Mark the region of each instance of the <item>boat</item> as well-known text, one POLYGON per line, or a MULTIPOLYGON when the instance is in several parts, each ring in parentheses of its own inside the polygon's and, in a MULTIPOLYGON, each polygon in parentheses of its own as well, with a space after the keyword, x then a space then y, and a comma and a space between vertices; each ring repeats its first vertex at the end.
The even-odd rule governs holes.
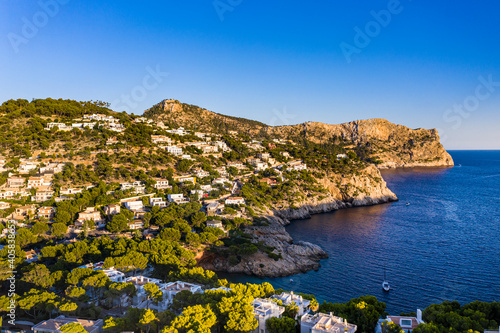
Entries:
POLYGON ((406 206, 409 206, 411 204, 408 202, 407 201, 406 206))
POLYGON ((382 284, 382 287, 384 291, 389 292, 391 288, 390 289, 390 285, 386 278, 386 272, 384 267, 384 280, 382 284))
POLYGON ((294 282, 293 279, 290 279, 290 283, 293 283, 294 282))

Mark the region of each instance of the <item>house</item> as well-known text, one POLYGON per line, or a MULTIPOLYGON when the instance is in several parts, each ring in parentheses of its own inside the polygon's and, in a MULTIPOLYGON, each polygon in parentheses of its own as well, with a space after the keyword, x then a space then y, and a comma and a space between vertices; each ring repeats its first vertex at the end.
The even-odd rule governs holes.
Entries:
POLYGON ((221 167, 213 169, 218 172, 221 176, 225 177, 229 175, 228 174, 227 170, 225 166, 223 166, 221 167))
POLYGON ((132 307, 143 308, 149 308, 161 311, 165 311, 171 303, 175 295, 181 291, 186 290, 190 291, 193 293, 203 293, 200 285, 182 282, 181 281, 166 283, 161 283, 161 281, 157 279, 141 276, 134 276, 126 279, 125 282, 134 284, 137 290, 136 295, 133 299, 132 307), (163 294, 162 300, 156 305, 152 302, 148 302, 146 293, 143 286, 148 283, 152 283, 158 286, 163 294))
POLYGON ((183 154, 183 152, 182 148, 175 146, 166 146, 165 149, 168 152, 174 155, 178 156, 183 154))
POLYGON ((156 180, 156 183, 152 186, 156 189, 170 189, 173 187, 169 185, 169 181, 167 180, 156 180))
POLYGON ((118 144, 120 141, 113 137, 108 139, 107 138, 106 145, 111 145, 118 144))
POLYGON ((154 207, 155 206, 159 206, 157 207, 163 208, 167 206, 167 202, 162 198, 155 198, 151 197, 149 200, 149 202, 150 206, 154 207))
POLYGON ((227 162, 227 167, 234 167, 238 169, 244 169, 245 167, 245 165, 243 163, 239 162, 229 162, 228 164, 227 162))
POLYGON ((207 145, 203 145, 201 148, 203 152, 203 154, 207 154, 211 153, 218 152, 218 146, 207 145))
POLYGON ((125 207, 130 210, 133 211, 143 211, 144 209, 144 205, 142 200, 138 200, 134 201, 128 201, 124 203, 125 207))
POLYGON ((25 174, 30 172, 32 170, 36 170, 39 166, 40 162, 26 161, 25 162, 21 162, 20 166, 19 164, 18 172, 25 174))
POLYGON ((4 210, 10 208, 11 206, 11 204, 6 202, 0 202, 0 210, 4 210))
POLYGON ((287 152, 280 152, 281 155, 286 158, 290 158, 291 157, 289 153, 287 152))
POLYGON ((244 198, 240 197, 230 197, 226 199, 225 202, 226 205, 234 205, 245 204, 245 202, 244 198))
POLYGON ((128 225, 129 229, 132 230, 139 230, 144 228, 144 222, 142 220, 138 219, 137 219, 132 222, 129 222, 128 225))
POLYGON ((302 161, 298 160, 299 161, 294 161, 290 162, 287 164, 289 169, 292 170, 299 171, 308 169, 307 168, 307 167, 302 161))
POLYGON ((206 211, 208 216, 212 216, 218 214, 219 214, 223 211, 225 207, 224 204, 222 204, 216 201, 212 202, 210 202, 206 207, 206 211))
POLYGON ((47 123, 47 128, 46 126, 45 130, 51 130, 51 129, 56 127, 60 130, 64 131, 68 131, 72 130, 72 126, 67 125, 63 123, 47 123))
POLYGON ((129 190, 133 190, 134 193, 139 194, 145 193, 145 187, 141 181, 134 181, 136 182, 128 183, 121 183, 120 186, 120 190, 124 191, 129 190))
POLYGON ((306 314, 302 316, 300 326, 301 327, 300 332, 303 333, 340 333, 338 332, 347 333, 353 333, 357 331, 357 326, 353 324, 349 324, 347 321, 342 318, 333 315, 333 313, 326 314, 324 313, 318 313, 314 315, 306 314))
POLYGON ((210 185, 200 185, 200 189, 206 192, 210 192, 212 190, 212 186, 210 185))
POLYGON ((258 156, 257 157, 263 160, 267 160, 272 156, 268 153, 260 153, 256 155, 258 156))
POLYGON ((192 195, 198 195, 198 198, 208 197, 208 195, 204 192, 206 191, 200 190, 191 190, 190 193, 192 195))
POLYGON ((32 196, 32 201, 39 202, 44 202, 49 200, 53 197, 54 193, 54 191, 50 190, 38 190, 34 196, 32 196))
POLYGON ((91 320, 65 317, 64 315, 60 315, 54 319, 50 319, 39 323, 31 328, 34 333, 57 333, 61 332, 60 328, 65 325, 69 323, 78 323, 82 325, 85 330, 89 333, 103 333, 103 319, 91 320))
POLYGON ((275 295, 270 298, 283 302, 281 303, 286 306, 290 305, 294 302, 298 307, 298 311, 297 316, 301 316, 309 312, 309 310, 310 300, 304 299, 302 296, 294 294, 293 291, 289 293, 283 292, 279 295, 275 295))
POLYGON ((43 219, 52 220, 53 219, 55 215, 55 211, 56 211, 54 207, 40 207, 38 210, 38 217, 39 219, 43 219))
POLYGON ((345 154, 337 154, 336 157, 337 160, 345 159, 349 157, 345 154))
POLYGON ((170 145, 172 141, 172 139, 163 135, 151 135, 151 139, 153 144, 166 143, 170 145))
POLYGON ((225 230, 221 221, 215 220, 210 220, 206 221, 206 226, 209 227, 218 228, 224 231, 226 231, 225 230))
POLYGON ((105 214, 108 216, 112 216, 120 213, 121 209, 120 205, 115 204, 111 204, 109 205, 104 207, 103 212, 104 210, 104 214, 105 214))
POLYGON ((106 269, 101 269, 104 274, 106 274, 111 281, 117 283, 126 281, 125 280, 125 274, 111 267, 112 268, 106 269))
POLYGON ((260 184, 261 183, 265 183, 270 186, 272 186, 277 185, 277 181, 275 179, 267 178, 263 178, 258 180, 260 184))
POLYGON ((31 263, 35 262, 39 260, 39 255, 40 253, 34 250, 32 250, 25 252, 26 254, 26 262, 31 263))
POLYGON ((28 183, 27 188, 38 188, 44 186, 44 182, 45 182, 43 178, 41 177, 29 177, 28 179, 28 183))
POLYGON ((55 174, 63 171, 63 170, 65 163, 50 163, 45 166, 41 167, 39 172, 42 174, 51 173, 55 174))
POLYGON ((170 202, 174 202, 180 204, 180 203, 184 203, 188 202, 184 196, 183 194, 169 194, 168 197, 168 201, 170 202))
POLYGON ((166 283, 164 287, 164 293, 163 297, 167 300, 169 304, 172 302, 175 295, 180 292, 186 290, 190 291, 192 293, 203 293, 202 288, 200 285, 179 281, 174 282, 166 283))
POLYGON ((178 129, 167 130, 167 132, 174 134, 176 134, 182 136, 186 135, 187 133, 183 127, 179 127, 178 129))
POLYGON ((381 327, 383 322, 393 323, 399 326, 403 331, 407 333, 411 333, 418 325, 424 323, 422 319, 422 311, 419 309, 417 309, 417 317, 399 316, 390 316, 392 315, 387 316, 385 320, 380 320, 377 326, 376 331, 383 332, 381 327))
POLYGON ((62 195, 75 195, 83 192, 83 188, 61 188, 60 193, 62 195))
POLYGON ((175 181, 182 184, 188 182, 190 182, 194 184, 196 183, 196 177, 191 176, 187 175, 182 175, 184 176, 179 176, 173 177, 174 181, 175 181))
POLYGON ((35 214, 36 210, 35 206, 33 205, 27 205, 29 206, 25 206, 17 207, 15 209, 15 214, 21 216, 29 216, 35 214))
POLYGON ((21 177, 11 177, 7 179, 7 185, 10 187, 23 187, 25 183, 25 178, 21 177))
POLYGON ((194 172, 195 176, 201 179, 202 178, 204 178, 210 176, 210 173, 207 171, 200 169, 196 169, 194 172))
POLYGON ((226 178, 217 178, 212 181, 213 186, 214 185, 216 184, 220 184, 224 185, 226 183, 232 183, 226 178))
POLYGON ((105 226, 106 224, 105 220, 103 219, 100 211, 99 211, 94 207, 89 207, 84 211, 79 213, 77 221, 78 225, 83 225, 83 222, 86 221, 92 220, 94 221, 97 228, 101 228, 105 226))
POLYGON ((280 318, 285 310, 285 308, 276 304, 277 303, 267 299, 255 298, 252 304, 254 309, 253 310, 255 317, 258 322, 258 327, 252 332, 259 333, 268 333, 266 325, 266 321, 271 318, 280 318))

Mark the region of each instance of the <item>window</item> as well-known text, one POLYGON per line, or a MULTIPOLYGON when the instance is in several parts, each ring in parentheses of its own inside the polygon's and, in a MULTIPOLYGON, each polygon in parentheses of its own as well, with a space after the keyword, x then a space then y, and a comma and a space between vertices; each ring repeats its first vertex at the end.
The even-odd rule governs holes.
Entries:
POLYGON ((411 327, 412 325, 412 320, 410 319, 400 319, 400 326, 403 327, 411 327))

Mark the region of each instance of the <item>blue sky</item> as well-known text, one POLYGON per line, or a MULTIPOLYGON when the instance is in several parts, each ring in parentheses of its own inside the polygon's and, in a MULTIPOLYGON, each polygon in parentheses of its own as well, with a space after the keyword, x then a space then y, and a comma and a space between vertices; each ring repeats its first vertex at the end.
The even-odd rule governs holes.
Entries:
POLYGON ((440 3, 425 0, 377 1, 263 1, 235 0, 134 2, 130 1, 58 0, 24 1, 9 0, 0 2, 0 101, 16 98, 67 98, 79 100, 106 100, 118 111, 126 110, 138 114, 164 98, 173 98, 221 113, 254 119, 273 125, 292 124, 310 121, 337 123, 370 118, 382 118, 414 128, 438 128, 447 149, 500 149, 500 22, 495 16, 500 10, 498 1, 440 3))

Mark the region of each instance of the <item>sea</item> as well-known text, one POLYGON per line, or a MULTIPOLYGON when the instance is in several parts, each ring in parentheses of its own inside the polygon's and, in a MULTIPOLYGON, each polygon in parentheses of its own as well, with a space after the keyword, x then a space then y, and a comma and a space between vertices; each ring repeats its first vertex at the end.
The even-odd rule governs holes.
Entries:
POLYGON ((377 299, 386 303, 388 312, 394 314, 413 311, 447 300, 457 300, 462 304, 477 300, 484 301, 500 301, 500 151, 450 151, 455 163, 452 168, 411 168, 382 171, 382 175, 389 187, 400 199, 396 202, 374 206, 344 209, 329 213, 315 215, 308 219, 292 221, 287 230, 295 241, 305 241, 318 244, 329 253, 329 258, 322 260, 319 270, 282 278, 260 278, 244 275, 220 274, 220 278, 225 278, 233 282, 271 283, 276 288, 315 295, 320 302, 344 302, 362 295, 375 295, 377 299), (392 289, 386 293, 381 286, 385 275, 392 289))

